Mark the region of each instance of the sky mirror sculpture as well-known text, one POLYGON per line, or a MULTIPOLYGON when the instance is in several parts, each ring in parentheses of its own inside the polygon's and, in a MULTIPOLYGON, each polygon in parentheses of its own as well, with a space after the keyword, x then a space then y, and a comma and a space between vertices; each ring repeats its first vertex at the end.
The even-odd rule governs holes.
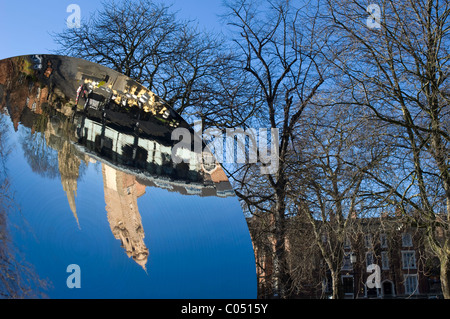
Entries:
POLYGON ((194 151, 186 148, 178 150, 183 162, 173 161, 172 150, 177 141, 171 139, 173 130, 184 127, 192 132, 192 141, 198 138, 184 119, 154 94, 133 80, 106 67, 79 59, 53 55, 28 55, 0 60, 0 183, 0 295, 8 298, 256 298, 256 280, 255 263, 251 240, 243 212, 231 186, 219 163, 199 161, 194 151))

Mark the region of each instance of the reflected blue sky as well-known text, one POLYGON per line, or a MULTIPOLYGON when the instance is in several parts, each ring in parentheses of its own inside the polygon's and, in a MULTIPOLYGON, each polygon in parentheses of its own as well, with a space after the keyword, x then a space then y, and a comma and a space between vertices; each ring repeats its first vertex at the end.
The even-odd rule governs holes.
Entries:
POLYGON ((137 199, 145 236, 144 240, 150 254, 145 270, 126 255, 118 240, 112 234, 105 208, 105 194, 101 163, 89 163, 84 174, 78 181, 76 204, 79 227, 70 207, 60 179, 44 177, 32 171, 26 160, 18 137, 30 130, 20 125, 17 133, 10 126, 8 143, 16 145, 8 158, 8 167, 16 201, 20 210, 10 215, 10 233, 14 242, 24 258, 35 267, 36 273, 41 279, 49 279, 53 287, 46 291, 49 298, 250 298, 256 297, 256 277, 254 271, 254 259, 247 227, 240 207, 236 197, 202 197, 194 195, 189 196, 155 187, 146 187, 145 194, 137 199), (65 268, 70 264, 78 264, 81 269, 81 288, 67 288, 66 281, 68 275, 65 268))

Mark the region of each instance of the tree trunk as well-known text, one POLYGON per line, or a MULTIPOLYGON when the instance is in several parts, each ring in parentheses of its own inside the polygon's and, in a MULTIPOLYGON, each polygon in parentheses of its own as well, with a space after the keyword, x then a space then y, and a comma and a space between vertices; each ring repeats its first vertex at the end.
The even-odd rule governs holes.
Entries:
MULTIPOLYGON (((428 242, 431 244, 431 248, 434 253, 438 258, 440 263, 440 277, 441 289, 444 299, 450 299, 450 240, 446 238, 439 244, 439 238, 433 237, 432 238, 433 234, 427 234, 428 238, 428 242)), ((434 237, 435 235, 436 231, 433 229, 434 237)))
POLYGON ((331 271, 332 283, 332 299, 341 299, 342 297, 342 287, 340 277, 340 273, 335 271, 331 271))
MULTIPOLYGON (((444 299, 450 299, 450 241, 448 238, 444 245, 444 251, 440 259, 440 272, 441 288, 443 295, 444 299)), ((447 224, 450 220, 450 198, 447 198, 447 224)))
POLYGON ((274 237, 275 241, 274 246, 275 246, 274 257, 274 272, 273 276, 274 282, 274 294, 281 298, 288 298, 288 288, 289 276, 287 264, 286 238, 285 211, 286 207, 285 202, 285 194, 284 189, 281 190, 276 190, 276 205, 274 215, 274 237))
POLYGON ((448 246, 449 242, 447 241, 442 249, 440 254, 438 254, 440 262, 440 274, 441 290, 443 294, 444 299, 450 299, 450 255, 448 249, 446 249, 448 246))

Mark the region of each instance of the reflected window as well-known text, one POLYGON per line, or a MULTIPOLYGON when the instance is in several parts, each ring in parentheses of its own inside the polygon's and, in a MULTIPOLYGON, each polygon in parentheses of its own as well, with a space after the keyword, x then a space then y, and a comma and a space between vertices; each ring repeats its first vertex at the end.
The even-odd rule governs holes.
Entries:
POLYGON ((95 140, 95 147, 96 151, 108 157, 108 158, 112 158, 112 153, 113 141, 111 138, 105 137, 102 138, 100 135, 96 135, 95 140))

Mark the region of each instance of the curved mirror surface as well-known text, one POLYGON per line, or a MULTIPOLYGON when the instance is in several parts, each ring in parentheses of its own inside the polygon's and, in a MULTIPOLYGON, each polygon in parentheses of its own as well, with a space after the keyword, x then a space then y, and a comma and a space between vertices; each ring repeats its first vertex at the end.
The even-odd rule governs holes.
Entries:
POLYGON ((105 67, 79 59, 53 55, 29 55, 0 60, 0 296, 4 298, 256 298, 255 264, 251 240, 242 210, 226 176, 219 164, 213 162, 203 163, 191 147, 173 149, 178 140, 172 140, 172 131, 182 128, 190 130, 193 146, 197 138, 184 120, 154 94, 129 78, 105 67), (173 150, 182 160, 174 161, 173 150))

